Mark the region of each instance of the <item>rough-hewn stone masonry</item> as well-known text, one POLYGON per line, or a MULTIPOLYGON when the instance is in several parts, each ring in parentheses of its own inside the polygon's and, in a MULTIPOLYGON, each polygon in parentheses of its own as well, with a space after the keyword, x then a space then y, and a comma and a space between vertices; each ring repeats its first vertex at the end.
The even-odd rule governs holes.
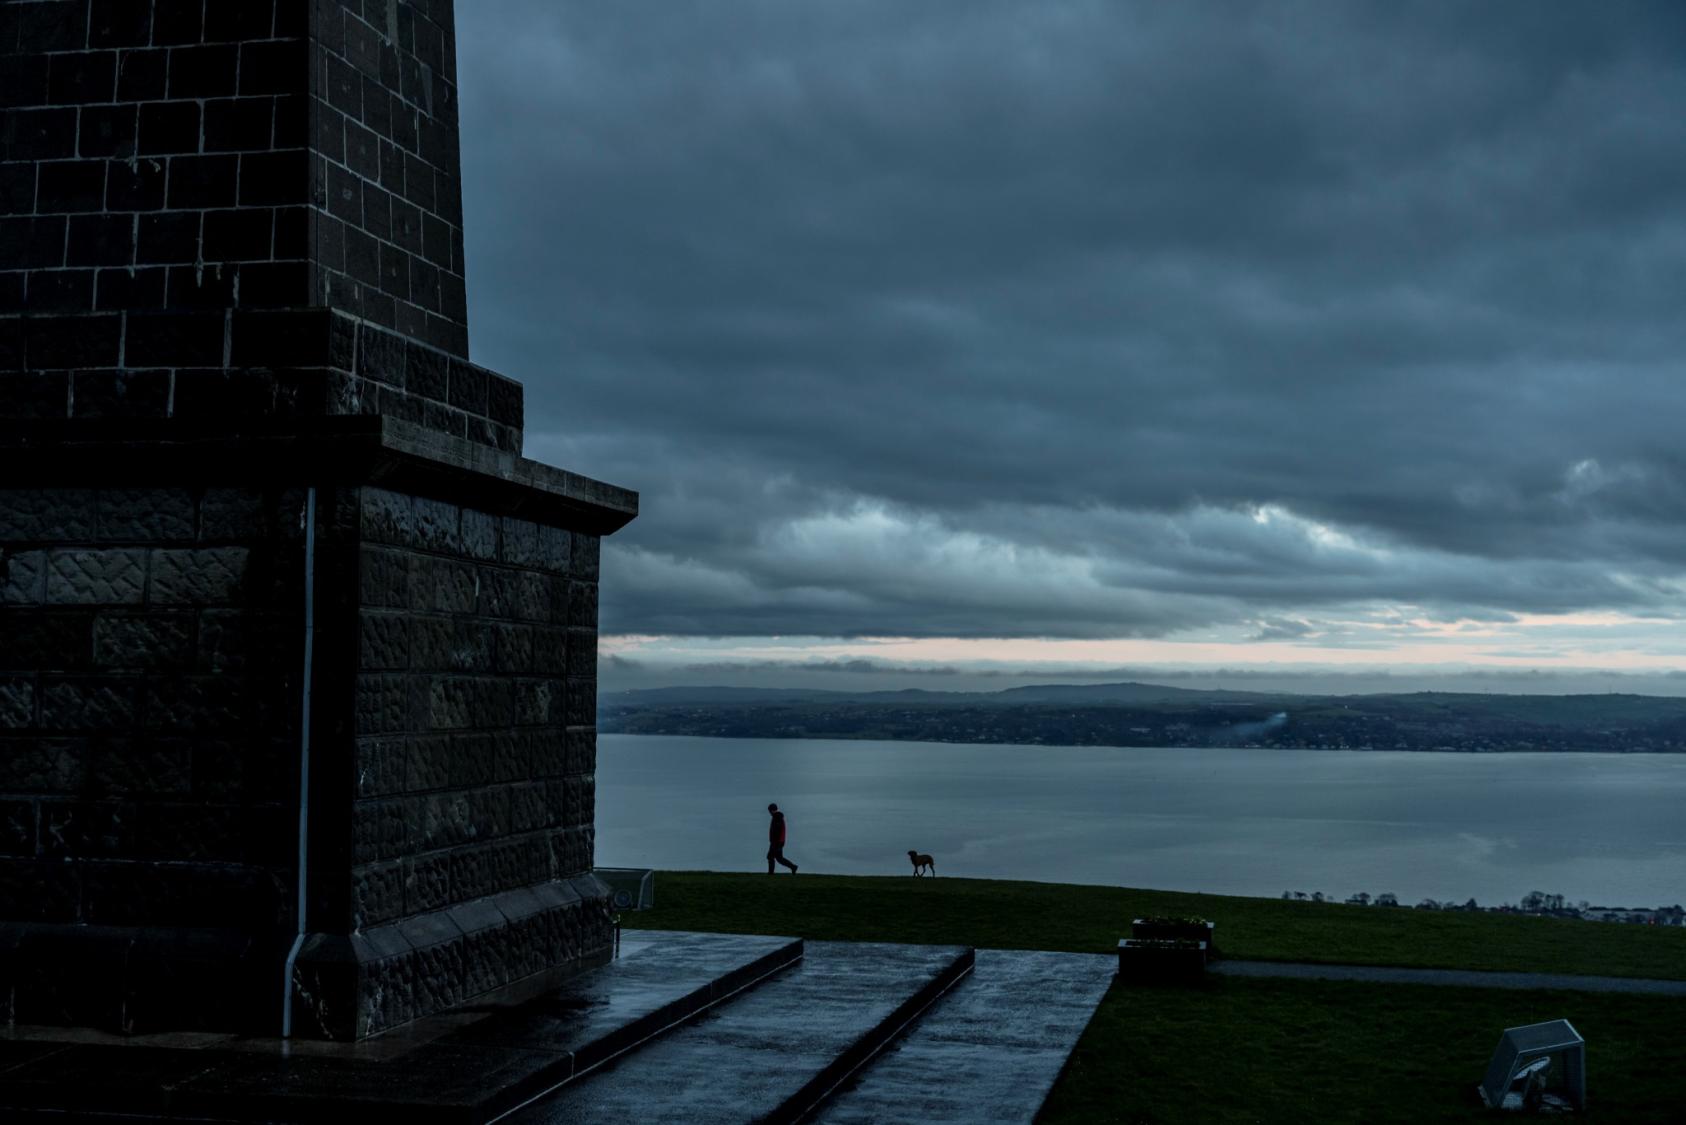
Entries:
POLYGON ((0 987, 15 1022, 251 1030, 357 1038, 479 998, 530 992, 608 954, 608 897, 592 871, 598 542, 636 514, 636 494, 523 459, 521 385, 468 362, 452 5, 446 0, 0 0, 0 987))

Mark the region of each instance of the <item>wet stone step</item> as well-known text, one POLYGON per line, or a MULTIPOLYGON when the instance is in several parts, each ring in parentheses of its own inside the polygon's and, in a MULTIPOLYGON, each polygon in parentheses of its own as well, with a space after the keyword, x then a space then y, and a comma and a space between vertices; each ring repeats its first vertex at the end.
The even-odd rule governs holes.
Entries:
POLYGON ((125 1041, 95 1033, 49 1041, 30 1041, 25 1027, 0 1043, 0 1121, 19 1122, 81 1120, 180 1120, 283 1123, 343 1120, 361 1116, 413 1125, 481 1125, 800 963, 804 946, 798 938, 672 933, 653 941, 628 941, 619 960, 587 972, 538 999, 495 1012, 460 1012, 421 1021, 393 1034, 355 1044, 247 1039, 233 1037, 151 1036, 125 1041))
POLYGON ((940 1000, 823 1108, 814 1120, 821 1125, 1031 1125, 1114 977, 1117 959, 1109 955, 979 950, 973 974, 940 1000))
POLYGON ((680 1122, 695 1124, 798 1121, 971 970, 974 952, 963 947, 855 943, 807 942, 804 962, 655 1042, 534 1103, 507 1119, 509 1125, 582 1125, 603 1121, 680 1122))

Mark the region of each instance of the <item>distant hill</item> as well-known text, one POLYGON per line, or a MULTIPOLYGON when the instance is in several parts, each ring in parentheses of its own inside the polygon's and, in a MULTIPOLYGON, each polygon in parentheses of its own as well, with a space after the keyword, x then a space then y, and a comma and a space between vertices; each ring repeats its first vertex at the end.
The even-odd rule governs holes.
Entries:
POLYGON ((1100 684, 1067 684, 1024 686, 992 692, 949 692, 909 689, 857 692, 809 689, 708 686, 682 686, 603 693, 602 701, 618 705, 640 706, 815 702, 820 703, 896 703, 956 705, 1052 703, 1106 704, 1167 702, 1185 700, 1250 702, 1277 697, 1255 693, 1183 688, 1132 682, 1100 684))
POLYGON ((1250 703, 1279 698, 1259 693, 1211 689, 1189 689, 1133 682, 1099 684, 1027 686, 1009 689, 993 694, 991 698, 1010 704, 1033 703, 1112 704, 1185 701, 1250 703))
POLYGON ((1686 698, 1615 694, 1536 696, 1433 692, 1355 696, 1322 696, 1192 689, 1133 682, 1028 686, 989 692, 878 691, 857 693, 819 690, 704 686, 633 690, 602 695, 598 728, 607 733, 684 734, 727 737, 831 738, 1068 745, 1161 746, 1231 746, 1374 750, 1686 752, 1686 698))

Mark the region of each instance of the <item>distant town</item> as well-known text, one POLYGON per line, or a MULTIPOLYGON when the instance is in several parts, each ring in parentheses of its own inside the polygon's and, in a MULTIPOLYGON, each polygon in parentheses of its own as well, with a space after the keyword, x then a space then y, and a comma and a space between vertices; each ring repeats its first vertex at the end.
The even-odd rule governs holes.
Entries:
MULTIPOLYGON (((1686 926, 1686 909, 1679 904, 1655 907, 1627 907, 1595 906, 1586 901, 1568 902, 1563 895, 1534 891, 1523 897, 1520 902, 1483 907, 1473 897, 1464 902, 1421 899, 1412 908, 1420 910, 1500 913, 1641 925, 1686 926)), ((1318 892, 1284 891, 1280 897, 1284 900, 1385 908, 1406 908, 1405 904, 1392 892, 1373 895, 1362 892, 1340 899, 1318 892)))
POLYGON ((741 689, 680 688, 608 693, 601 699, 599 729, 605 733, 660 734, 742 738, 809 738, 1024 744, 1342 750, 1365 751, 1686 753, 1686 699, 1619 694, 1543 696, 1431 693, 1323 697, 1180 689, 1142 683, 1023 687, 995 693, 887 692, 859 694, 741 689))

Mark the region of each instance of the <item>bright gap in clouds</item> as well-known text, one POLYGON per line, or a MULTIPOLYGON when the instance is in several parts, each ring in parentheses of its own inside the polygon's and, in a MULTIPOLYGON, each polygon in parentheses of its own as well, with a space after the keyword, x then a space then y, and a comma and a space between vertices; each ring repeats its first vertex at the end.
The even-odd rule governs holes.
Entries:
POLYGON ((978 513, 977 527, 883 503, 855 501, 754 529, 707 560, 610 541, 606 547, 604 653, 647 668, 866 660, 886 671, 931 666, 1079 670, 1122 666, 1413 669, 1600 670, 1623 674, 1668 672, 1686 662, 1686 643, 1671 605, 1641 604, 1634 610, 1574 608, 1577 595, 1637 599, 1660 585, 1573 561, 1520 573, 1505 563, 1386 542, 1302 516, 1279 504, 1160 513, 1090 510, 1069 539, 1024 530, 1064 514, 1020 510, 978 513), (929 627, 947 619, 978 633, 991 622, 1009 623, 1016 632, 968 636, 929 627), (1512 612, 1507 601, 1561 599, 1563 612, 1512 612), (781 626, 819 619, 836 622, 836 634, 781 626), (902 621, 925 623, 926 635, 908 635, 902 621), (1400 591, 1423 596, 1407 603, 1386 597, 1400 591), (1261 616, 1255 601, 1274 603, 1261 616))
MULTIPOLYGON (((1127 525, 1135 543, 1133 558, 1108 557, 1094 540, 1073 542, 1066 552, 951 527, 941 519, 866 502, 767 529, 743 542, 728 568, 638 548, 607 547, 612 598, 604 617, 605 689, 711 682, 865 690, 902 684, 973 691, 1064 678, 1206 679, 1205 686, 1259 686, 1323 692, 1390 690, 1498 690, 1502 692, 1686 692, 1686 681, 1668 674, 1686 664, 1686 636, 1673 613, 1621 611, 1509 612, 1489 607, 1427 606, 1374 599, 1317 600, 1315 585, 1355 594, 1461 566, 1469 576, 1470 560, 1375 543, 1269 503, 1249 509, 1199 509, 1171 516, 1092 512, 1093 522, 1127 525), (1103 636, 938 636, 774 634, 682 627, 676 631, 616 631, 617 611, 659 597, 656 585, 689 589, 694 609, 721 614, 722 625, 783 604, 810 615, 834 610, 842 621, 891 621, 896 604, 918 603, 927 618, 949 607, 993 606, 1021 620, 1067 608, 1065 631, 1088 628, 1103 636), (1258 555, 1299 560, 1303 604, 1265 618, 1251 616, 1231 587, 1259 581, 1235 573, 1258 555), (1133 629, 1147 636, 1104 636, 1133 629)), ((1502 592, 1513 578, 1500 563, 1489 563, 1471 590, 1502 592)), ((1631 583, 1599 572, 1597 582, 1631 583)))

